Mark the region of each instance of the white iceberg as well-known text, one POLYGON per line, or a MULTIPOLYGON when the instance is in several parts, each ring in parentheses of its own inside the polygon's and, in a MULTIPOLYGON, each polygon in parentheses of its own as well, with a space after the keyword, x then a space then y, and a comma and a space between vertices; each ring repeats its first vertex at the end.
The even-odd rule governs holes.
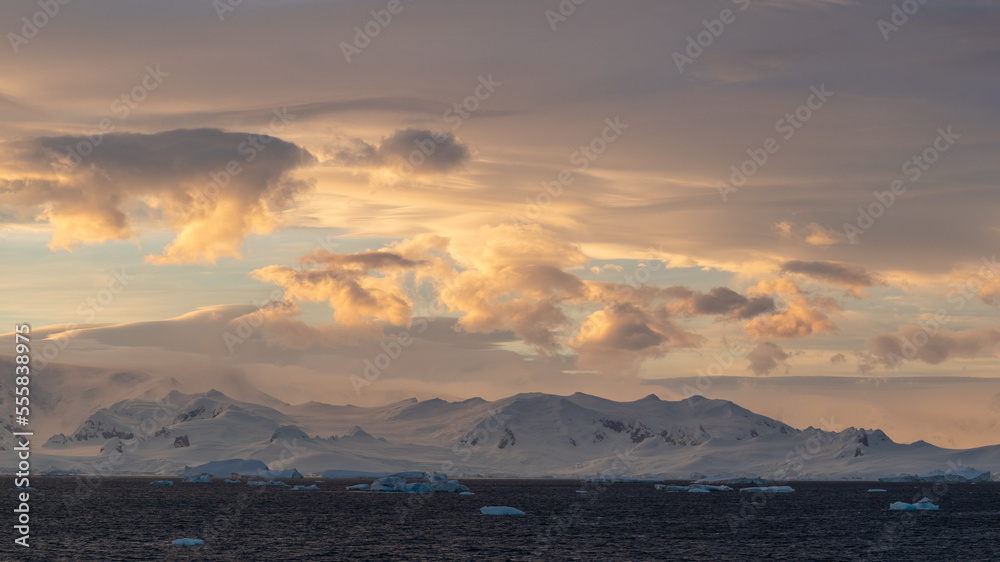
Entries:
POLYGON ((737 477, 729 478, 719 477, 717 478, 705 478, 697 480, 697 483, 702 484, 727 485, 743 485, 764 486, 766 483, 765 479, 753 477, 737 477))
POLYGON ((526 513, 513 507, 503 506, 487 506, 481 508, 480 512, 484 515, 498 516, 517 515, 526 515, 526 513))
POLYGON ((225 483, 230 484, 238 484, 243 482, 241 480, 225 479, 225 483))
MULTIPOLYGON (((426 472, 418 471, 406 471, 402 472, 398 472, 390 475, 391 476, 406 479, 422 480, 427 481, 430 476, 426 472)), ((436 474, 441 474, 439 473, 433 473, 436 474)))
POLYGON ((183 482, 188 483, 210 483, 212 478, 211 474, 200 474, 196 475, 188 475, 183 477, 183 482))
POLYGON ((431 473, 417 472, 404 472, 376 479, 370 486, 370 491, 381 492, 395 492, 426 493, 435 492, 460 493, 469 491, 468 487, 462 485, 456 480, 449 480, 446 474, 435 472, 431 473), (407 477, 419 478, 422 482, 406 483, 407 477))
POLYGON ((725 492, 734 491, 731 487, 723 485, 693 484, 685 486, 657 484, 653 486, 657 490, 671 492, 693 492, 697 493, 708 492, 725 492))
POLYGON ((711 493, 709 490, 701 488, 697 488, 691 487, 693 488, 687 489, 688 493, 711 493))
POLYGON ((410 493, 428 493, 432 492, 431 487, 428 483, 422 482, 415 483, 406 484, 404 491, 410 493))
POLYGON ((248 481, 247 484, 254 486, 270 486, 289 487, 289 484, 279 481, 248 481))
POLYGON ((406 487, 406 482, 405 478, 392 476, 385 477, 376 479, 370 486, 371 491, 380 492, 404 492, 406 487))
POLYGON ((796 491, 789 486, 765 486, 763 487, 748 487, 740 489, 741 492, 762 493, 790 493, 796 491))
POLYGON ((471 496, 476 494, 470 491, 465 491, 467 492, 459 492, 459 495, 466 496, 471 496))
POLYGON ((150 485, 155 486, 172 486, 175 484, 171 481, 161 480, 156 480, 158 481, 154 481, 150 482, 150 485))
POLYGON ((356 484, 358 485, 347 486, 345 490, 352 491, 369 491, 371 487, 367 484, 356 484))
POLYGON ((940 506, 934 505, 929 498, 925 497, 915 503, 911 504, 903 502, 895 502, 890 505, 889 510, 900 510, 904 511, 915 510, 938 510, 940 506))
POLYGON ((204 541, 199 539, 181 538, 182 539, 177 539, 171 542, 173 545, 186 546, 193 546, 204 545, 204 541))
POLYGON ((297 485, 293 487, 294 492, 295 491, 303 491, 316 490, 320 490, 320 488, 315 484, 310 486, 302 485, 297 485))
POLYGON ((875 493, 886 492, 888 491, 885 489, 876 488, 874 489, 868 489, 867 491, 871 493, 875 493))
POLYGON ((692 491, 696 489, 704 490, 710 492, 730 492, 734 489, 725 485, 692 484, 690 487, 692 491))
POLYGON ((686 491, 690 488, 687 486, 671 485, 659 484, 654 485, 654 489, 661 491, 674 492, 679 492, 686 491))
POLYGON ((435 482, 429 483, 432 492, 458 493, 469 491, 469 488, 463 485, 459 484, 457 480, 447 480, 443 482, 435 482))
POLYGON ((586 493, 589 491, 585 490, 576 490, 575 493, 586 493))

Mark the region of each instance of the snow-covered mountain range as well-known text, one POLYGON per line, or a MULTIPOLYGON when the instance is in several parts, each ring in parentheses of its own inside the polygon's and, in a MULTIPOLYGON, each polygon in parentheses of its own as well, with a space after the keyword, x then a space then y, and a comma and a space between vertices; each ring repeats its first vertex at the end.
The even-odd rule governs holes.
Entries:
POLYGON ((273 470, 296 468, 306 475, 332 471, 386 473, 405 471, 440 471, 459 476, 581 477, 603 475, 676 478, 752 476, 776 481, 798 479, 871 479, 903 472, 913 473, 950 472, 967 465, 983 471, 1000 472, 1000 445, 964 450, 943 449, 923 442, 898 445, 881 431, 839 427, 830 419, 823 428, 797 429, 724 400, 711 400, 696 396, 683 401, 662 401, 654 395, 632 402, 617 402, 580 393, 569 396, 522 394, 491 402, 476 398, 458 402, 406 400, 380 407, 336 406, 314 402, 294 406, 257 393, 237 399, 216 390, 194 395, 172 390, 154 398, 158 386, 95 411, 74 429, 34 444, 33 461, 35 471, 74 471, 104 474, 131 473, 177 474, 189 466, 230 459, 259 460, 273 470))

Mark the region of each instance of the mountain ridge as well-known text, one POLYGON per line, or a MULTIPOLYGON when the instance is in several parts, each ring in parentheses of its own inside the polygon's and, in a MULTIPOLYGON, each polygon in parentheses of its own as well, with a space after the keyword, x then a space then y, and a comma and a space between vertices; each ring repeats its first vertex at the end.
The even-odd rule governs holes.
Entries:
POLYGON ((99 409, 68 433, 54 434, 37 452, 36 470, 94 472, 129 474, 143 473, 176 474, 185 467, 239 458, 314 474, 331 470, 385 472, 438 470, 456 474, 532 477, 543 476, 588 477, 612 471, 631 477, 687 478, 693 474, 780 479, 873 479, 903 472, 922 473, 946 469, 950 464, 970 464, 983 471, 1000 469, 1000 445, 954 451, 922 443, 899 444, 879 429, 839 428, 832 420, 823 428, 798 429, 725 400, 695 396, 679 401, 666 401, 653 394, 631 402, 619 402, 579 392, 566 396, 541 393, 522 393, 492 402, 478 398, 457 401, 408 399, 377 407, 341 406, 310 402, 294 405, 274 401, 267 405, 237 400, 215 389, 188 395, 174 389, 160 399, 128 398, 99 409))

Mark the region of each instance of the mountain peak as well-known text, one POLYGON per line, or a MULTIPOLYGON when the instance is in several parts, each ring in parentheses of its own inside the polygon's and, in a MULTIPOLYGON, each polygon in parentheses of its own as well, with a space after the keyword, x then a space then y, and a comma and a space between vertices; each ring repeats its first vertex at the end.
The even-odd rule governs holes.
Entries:
POLYGON ((372 435, 363 430, 361 426, 356 425, 349 430, 343 437, 347 438, 375 439, 372 435))

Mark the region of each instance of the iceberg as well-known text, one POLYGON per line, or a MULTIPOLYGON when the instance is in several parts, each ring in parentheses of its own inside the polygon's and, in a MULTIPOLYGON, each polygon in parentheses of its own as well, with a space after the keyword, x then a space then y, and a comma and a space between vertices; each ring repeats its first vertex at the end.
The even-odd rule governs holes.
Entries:
POLYGON ((469 488, 463 485, 459 484, 457 480, 447 480, 444 482, 433 482, 429 484, 431 491, 435 492, 456 493, 460 493, 469 491, 469 488))
POLYGON ((279 481, 275 481, 248 481, 246 484, 256 486, 268 486, 289 487, 289 484, 279 481))
POLYGON ((466 496, 471 496, 476 494, 470 491, 465 491, 467 492, 459 492, 459 495, 466 496))
POLYGON ((436 492, 457 493, 468 492, 469 488, 461 484, 456 480, 449 480, 446 474, 435 472, 430 474, 422 472, 406 472, 379 478, 371 484, 369 490, 377 492, 396 492, 425 493, 436 492), (406 483, 406 476, 419 478, 422 482, 406 483))
POLYGON ((790 493, 796 491, 789 486, 765 486, 763 487, 748 487, 740 489, 741 492, 762 493, 790 493))
POLYGON ((888 491, 885 489, 876 488, 874 489, 868 489, 867 491, 871 493, 886 492, 888 491))
MULTIPOLYGON (((428 473, 419 471, 405 471, 403 472, 398 472, 390 475, 390 476, 397 477, 405 479, 412 479, 427 480, 429 477, 428 473)), ((436 472, 433 474, 441 474, 436 472)))
POLYGON ((229 479, 225 479, 225 483, 230 484, 238 484, 243 482, 240 480, 229 479))
POLYGON ((692 490, 699 489, 704 490, 710 492, 729 492, 733 491, 733 488, 723 485, 694 484, 692 484, 689 491, 694 491, 692 490))
POLYGON ((378 478, 370 486, 371 491, 378 492, 405 492, 406 482, 405 478, 392 476, 388 476, 386 477, 378 478))
POLYGON ((315 484, 310 486, 302 485, 297 485, 293 487, 293 490, 298 491, 302 491, 319 490, 320 488, 316 485, 315 484))
POLYGON ((358 485, 347 486, 345 490, 352 491, 369 491, 371 487, 367 484, 356 484, 358 485))
POLYGON ((721 485, 693 484, 685 486, 657 484, 653 486, 656 490, 672 492, 693 492, 697 493, 706 492, 726 492, 733 491, 732 487, 721 485))
POLYGON ((163 480, 156 480, 158 481, 154 481, 150 482, 150 485, 155 486, 173 486, 175 482, 163 480))
POLYGON ((177 539, 171 542, 173 545, 186 546, 193 546, 204 545, 204 541, 199 539, 181 538, 182 539, 177 539))
POLYGON ((503 506, 487 506, 481 508, 480 512, 484 515, 498 516, 517 515, 526 515, 526 513, 513 507, 503 506))
POLYGON ((431 487, 428 483, 422 482, 415 483, 411 483, 405 485, 404 491, 408 493, 429 493, 432 491, 431 487))
POLYGON ((586 490, 576 490, 575 493, 588 493, 588 491, 586 490))
POLYGON ((915 503, 911 504, 903 502, 895 502, 890 505, 889 510, 895 510, 905 511, 914 510, 938 510, 940 506, 934 505, 929 498, 925 497, 915 503))
POLYGON ((675 492, 679 492, 686 491, 690 488, 687 486, 672 485, 656 484, 653 488, 660 491, 675 492))
POLYGON ((697 488, 691 487, 693 488, 687 489, 688 493, 711 493, 710 491, 702 488, 697 488))
POLYGON ((183 482, 188 483, 210 483, 212 478, 211 474, 200 474, 196 475, 188 475, 183 477, 183 482))
POLYGON ((729 485, 741 485, 764 486, 766 483, 765 479, 753 477, 735 477, 733 478, 705 478, 697 480, 696 483, 700 484, 729 485))

